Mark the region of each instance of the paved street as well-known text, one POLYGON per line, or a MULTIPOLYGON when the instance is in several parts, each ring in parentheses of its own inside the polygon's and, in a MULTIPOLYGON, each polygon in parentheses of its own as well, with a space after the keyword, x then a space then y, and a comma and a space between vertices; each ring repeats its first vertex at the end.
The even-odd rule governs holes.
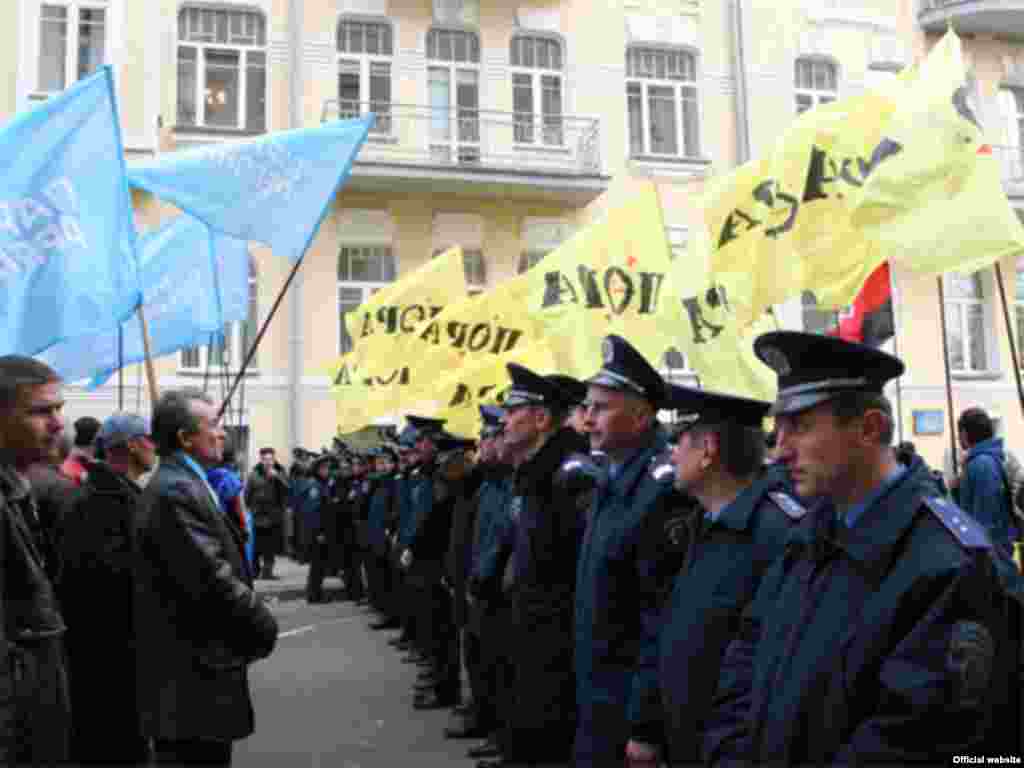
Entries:
POLYGON ((374 617, 367 610, 346 602, 309 606, 302 599, 278 602, 273 606, 282 630, 274 655, 250 668, 256 719, 256 734, 235 746, 235 764, 242 767, 263 766, 267 768, 329 766, 333 768, 397 768, 401 766, 471 768, 475 763, 464 756, 470 742, 445 740, 442 733, 450 711, 418 712, 411 707, 411 692, 417 667, 400 663, 399 654, 385 642, 396 634, 392 632, 374 632, 367 627, 374 617))

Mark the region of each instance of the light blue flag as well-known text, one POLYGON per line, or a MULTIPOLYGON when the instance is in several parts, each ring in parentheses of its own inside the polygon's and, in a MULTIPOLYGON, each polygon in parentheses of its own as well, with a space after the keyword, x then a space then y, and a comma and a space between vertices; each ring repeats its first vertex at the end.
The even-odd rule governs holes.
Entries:
POLYGON ((337 191, 344 183, 375 119, 371 115, 358 119, 337 121, 312 128, 279 132, 244 141, 218 143, 173 153, 131 167, 128 172, 129 182, 172 204, 209 225, 214 230, 239 239, 264 243, 278 255, 297 261, 305 253, 337 191))
POLYGON ((21 114, 0 130, 0 354, 35 354, 60 341, 112 328, 135 309, 139 300, 136 260, 136 240, 110 66, 106 66, 61 94, 21 114))
MULTIPOLYGON (((144 237, 140 243, 140 278, 143 288, 145 313, 153 358, 175 353, 181 349, 208 342, 211 334, 220 334, 226 323, 245 319, 248 299, 248 248, 246 242, 212 233, 202 222, 183 214, 155 232, 144 237)), ((90 377, 90 389, 102 385, 118 368, 118 334, 116 329, 59 344, 39 355, 69 382, 90 377)), ((141 328, 137 317, 132 316, 122 324, 124 366, 145 360, 141 328)))

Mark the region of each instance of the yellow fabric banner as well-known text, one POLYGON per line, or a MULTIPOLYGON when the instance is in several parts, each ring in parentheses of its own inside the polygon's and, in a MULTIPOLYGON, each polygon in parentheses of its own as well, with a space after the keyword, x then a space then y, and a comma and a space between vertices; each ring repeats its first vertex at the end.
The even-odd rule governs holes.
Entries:
POLYGON ((887 259, 925 273, 974 269, 1024 248, 1024 230, 1013 214, 999 181, 999 169, 968 105, 971 90, 963 63, 959 38, 950 30, 922 63, 879 88, 811 110, 799 116, 769 154, 711 183, 705 193, 704 220, 710 239, 711 267, 716 279, 732 285, 731 299, 741 325, 749 325, 771 306, 811 289, 822 306, 840 307, 850 304, 871 272, 887 259))
POLYGON ((345 431, 355 430, 394 410, 407 394, 419 388, 401 354, 401 339, 418 328, 420 323, 442 312, 446 306, 467 297, 462 249, 455 247, 434 258, 401 279, 377 292, 356 310, 345 317, 346 329, 355 344, 352 351, 336 360, 328 367, 333 393, 339 400, 338 409, 339 428, 345 431))

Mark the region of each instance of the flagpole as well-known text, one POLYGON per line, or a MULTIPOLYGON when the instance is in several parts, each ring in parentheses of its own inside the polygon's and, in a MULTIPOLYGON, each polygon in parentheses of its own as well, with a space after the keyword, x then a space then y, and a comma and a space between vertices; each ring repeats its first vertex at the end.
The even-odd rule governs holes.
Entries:
POLYGON ((123 326, 119 321, 118 326, 118 411, 124 411, 124 365, 123 354, 124 350, 123 345, 123 326))
POLYGON ((140 324, 144 353, 144 361, 151 399, 151 407, 155 408, 159 395, 154 365, 152 360, 150 339, 148 325, 145 316, 143 305, 140 303, 137 311, 140 324))
POLYGON ((1002 276, 1001 266, 997 261, 994 265, 996 280, 998 286, 1011 354, 1012 368, 1014 373, 1018 395, 1022 411, 1024 414, 1024 386, 1022 382, 1020 367, 1020 359, 1017 352, 1015 339, 1002 276))
POLYGON ((305 251, 294 265, 288 277, 273 304, 266 318, 262 324, 252 345, 246 356, 240 371, 236 376, 226 397, 220 407, 217 417, 217 422, 222 417, 229 404, 234 393, 247 370, 258 349, 260 343, 269 325, 280 305, 288 289, 292 283, 305 257, 305 251))
POLYGON ((954 476, 958 474, 958 470, 955 417, 953 406, 951 377, 948 352, 948 341, 946 323, 943 279, 941 275, 937 279, 938 294, 940 307, 940 324, 942 336, 942 346, 948 414, 950 429, 950 437, 951 459, 954 476))
MULTIPOLYGON (((895 282, 894 273, 890 262, 889 277, 889 284, 890 302, 892 309, 893 329, 893 352, 896 357, 902 359, 900 355, 899 332, 901 328, 901 323, 897 323, 897 298, 892 286, 895 282)), ((904 439, 904 428, 902 394, 901 377, 896 377, 895 381, 896 393, 896 404, 898 433, 898 442, 902 443, 904 439)))

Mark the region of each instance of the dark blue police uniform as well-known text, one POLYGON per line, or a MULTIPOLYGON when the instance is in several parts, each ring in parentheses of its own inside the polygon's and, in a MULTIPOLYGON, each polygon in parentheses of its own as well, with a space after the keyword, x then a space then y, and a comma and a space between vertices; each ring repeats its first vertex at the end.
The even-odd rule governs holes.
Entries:
MULTIPOLYGON (((650 688, 654 670, 640 666, 641 656, 655 657, 662 605, 681 562, 683 552, 665 546, 665 531, 676 512, 672 476, 655 477, 650 471, 651 463, 667 447, 660 429, 653 427, 636 452, 620 466, 611 468, 607 481, 599 484, 590 513, 577 568, 575 622, 575 645, 578 713, 573 762, 579 768, 595 766, 621 766, 630 732, 630 723, 639 709, 641 694, 650 688)), ((636 350, 618 336, 608 336, 604 346, 604 365, 590 384, 630 391, 659 406, 664 396, 664 381, 636 350)))
MULTIPOLYGON (((919 460, 907 470, 896 471, 864 502, 841 516, 828 498, 817 503, 794 533, 781 559, 769 569, 726 655, 705 742, 705 757, 712 765, 951 765, 953 755, 1007 751, 1019 736, 1006 720, 1018 718, 1015 662, 1019 645, 1007 621, 1012 608, 996 574, 999 565, 986 534, 970 517, 940 497, 928 468, 919 460)), ((776 413, 800 412, 847 390, 881 392, 884 382, 902 373, 901 362, 877 350, 824 337, 778 331, 758 338, 754 349, 780 376, 776 413)))

